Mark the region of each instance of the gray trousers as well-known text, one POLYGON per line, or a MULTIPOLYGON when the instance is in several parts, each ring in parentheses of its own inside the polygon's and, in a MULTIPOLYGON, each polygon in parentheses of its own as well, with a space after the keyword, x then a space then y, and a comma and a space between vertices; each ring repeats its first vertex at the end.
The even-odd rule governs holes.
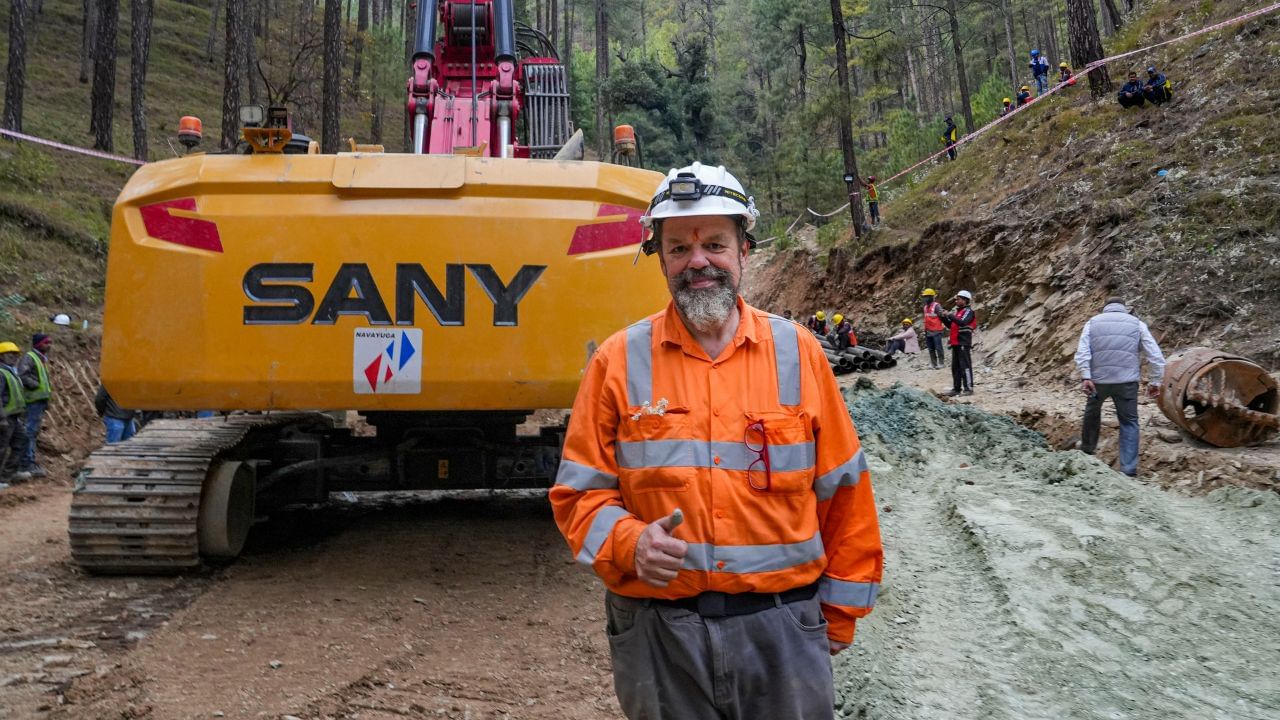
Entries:
POLYGON ((824 720, 834 718, 834 688, 826 624, 818 598, 782 604, 754 614, 705 619, 696 612, 607 593, 606 609, 616 694, 628 720, 824 720))

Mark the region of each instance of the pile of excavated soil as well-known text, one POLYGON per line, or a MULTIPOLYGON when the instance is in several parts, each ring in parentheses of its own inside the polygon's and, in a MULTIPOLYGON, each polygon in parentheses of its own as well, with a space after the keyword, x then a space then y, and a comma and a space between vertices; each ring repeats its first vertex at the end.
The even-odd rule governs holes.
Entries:
POLYGON ((927 720, 931 718, 1276 718, 1280 703, 1274 684, 1274 660, 1280 645, 1280 588, 1275 540, 1280 524, 1280 499, 1274 493, 1227 486, 1200 497, 1179 496, 1129 479, 1082 453, 1053 453, 1041 436, 970 406, 948 405, 918 390, 896 387, 889 390, 851 389, 847 398, 871 463, 887 554, 884 587, 874 614, 860 623, 854 649, 836 659, 838 706, 843 717, 927 720))

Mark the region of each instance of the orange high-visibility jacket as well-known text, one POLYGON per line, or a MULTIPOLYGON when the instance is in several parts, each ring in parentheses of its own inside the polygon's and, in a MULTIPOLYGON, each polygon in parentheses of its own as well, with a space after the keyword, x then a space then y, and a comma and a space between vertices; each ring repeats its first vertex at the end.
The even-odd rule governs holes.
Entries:
MULTIPOLYGON (((741 322, 731 345, 713 362, 684 326, 673 305, 607 339, 591 359, 573 409, 556 482, 549 494, 556 520, 578 561, 591 566, 611 590, 623 596, 673 599, 708 592, 779 592, 817 582, 831 639, 852 641, 856 618, 869 614, 878 593, 884 559, 869 472, 854 428, 827 360, 812 334, 788 320, 759 311, 739 300, 741 322), (687 519, 673 534, 690 544, 681 572, 666 588, 657 588, 638 579, 634 563, 635 545, 645 526, 680 508, 687 519), (758 456, 744 441, 748 423, 763 421, 771 464, 771 483, 767 492, 752 488, 747 472, 758 456)), ((763 485, 759 463, 750 479, 763 485)))

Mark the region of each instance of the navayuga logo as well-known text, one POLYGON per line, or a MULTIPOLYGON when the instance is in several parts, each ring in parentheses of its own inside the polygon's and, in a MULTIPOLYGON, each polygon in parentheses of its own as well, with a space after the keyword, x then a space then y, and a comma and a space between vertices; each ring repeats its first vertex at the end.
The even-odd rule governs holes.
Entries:
POLYGON ((391 330, 387 329, 356 328, 354 338, 353 367, 353 391, 358 394, 416 394, 421 391, 422 349, 422 331, 418 329, 391 330))

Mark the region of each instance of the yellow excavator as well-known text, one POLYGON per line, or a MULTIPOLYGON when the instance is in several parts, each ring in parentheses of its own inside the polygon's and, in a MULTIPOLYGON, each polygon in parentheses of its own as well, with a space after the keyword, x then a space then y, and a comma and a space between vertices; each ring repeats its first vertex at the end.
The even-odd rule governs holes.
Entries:
POLYGON ((516 432, 535 409, 569 407, 591 353, 610 333, 661 308, 668 298, 660 272, 636 260, 643 233, 638 220, 661 176, 653 171, 580 160, 581 134, 571 135, 567 73, 544 35, 515 21, 510 0, 422 1, 406 107, 413 152, 395 155, 353 144, 351 153, 321 154, 309 139, 292 131, 287 110, 249 107, 242 110, 243 138, 233 151, 183 156, 146 165, 130 179, 114 207, 106 290, 101 377, 120 406, 153 411, 218 411, 213 418, 156 419, 128 441, 103 447, 89 458, 74 491, 69 526, 72 558, 93 573, 177 572, 240 554, 254 519, 285 505, 325 501, 332 491, 548 487, 554 479, 564 429, 544 426, 536 436, 516 432), (348 410, 359 411, 374 432, 344 426, 348 410))

